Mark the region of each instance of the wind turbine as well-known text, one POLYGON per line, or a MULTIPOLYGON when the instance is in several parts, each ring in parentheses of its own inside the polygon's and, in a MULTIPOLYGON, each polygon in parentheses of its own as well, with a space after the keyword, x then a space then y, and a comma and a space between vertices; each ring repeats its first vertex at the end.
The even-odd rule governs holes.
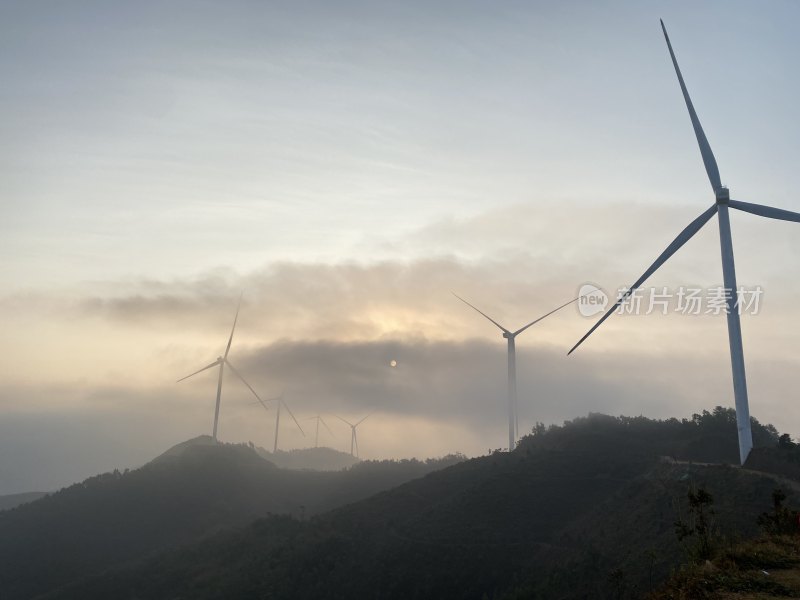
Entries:
POLYGON ((732 208, 764 217, 787 221, 800 222, 800 213, 730 199, 729 189, 722 185, 717 163, 688 93, 663 21, 661 26, 693 127, 707 175, 715 195, 715 203, 687 226, 644 273, 618 300, 572 349, 571 353, 612 314, 623 301, 647 280, 650 276, 690 239, 716 214, 718 218, 723 276, 726 293, 727 322, 737 422, 740 462, 744 464, 753 446, 750 420, 740 319, 737 309, 738 300, 734 258, 728 208, 732 208))
POLYGON ((373 413, 370 413, 359 421, 354 424, 350 422, 339 416, 335 415, 338 419, 350 426, 351 430, 351 455, 358 458, 359 454, 356 428, 368 418, 373 413))
POLYGON ((218 357, 214 362, 191 374, 178 380, 180 382, 211 368, 219 365, 219 370, 215 410, 212 436, 215 442, 217 439, 217 434, 223 376, 226 364, 230 369, 247 387, 259 401, 263 403, 258 395, 252 387, 234 367, 227 358, 230 350, 241 304, 241 295, 240 297, 230 335, 224 354, 218 357))
POLYGON ((305 437, 305 434, 298 421, 285 402, 282 394, 277 398, 273 400, 277 402, 277 410, 275 428, 273 453, 276 453, 278 448, 278 442, 281 408, 285 408, 293 420, 303 436, 305 437))
POLYGON ((565 307, 579 300, 582 296, 574 299, 554 309, 517 330, 512 332, 461 297, 453 292, 454 296, 486 318, 502 331, 502 337, 507 340, 508 354, 508 417, 509 421, 508 444, 509 453, 514 449, 518 435, 517 394, 515 343, 516 337, 533 325, 565 307))
POLYGON ((318 448, 319 426, 321 422, 324 427, 334 438, 336 437, 326 423, 319 413, 317 416, 311 417, 305 420, 316 420, 315 441, 315 448, 318 448))

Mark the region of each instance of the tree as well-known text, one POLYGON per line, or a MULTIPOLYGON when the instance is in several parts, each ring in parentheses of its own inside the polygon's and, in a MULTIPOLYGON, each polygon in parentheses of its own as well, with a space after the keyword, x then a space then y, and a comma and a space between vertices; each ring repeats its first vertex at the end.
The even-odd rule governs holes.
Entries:
POLYGON ((758 523, 766 533, 775 534, 793 534, 798 532, 798 521, 799 515, 797 511, 791 510, 783 505, 787 497, 785 492, 781 488, 777 488, 772 492, 773 506, 773 510, 772 514, 765 512, 758 517, 758 523))
POLYGON ((680 517, 675 523, 675 528, 678 539, 684 546, 689 557, 695 560, 707 560, 713 556, 718 537, 714 521, 715 512, 713 508, 713 496, 703 488, 694 489, 690 487, 687 494, 689 506, 689 514, 686 522, 680 517), (689 540, 694 542, 691 546, 689 540))

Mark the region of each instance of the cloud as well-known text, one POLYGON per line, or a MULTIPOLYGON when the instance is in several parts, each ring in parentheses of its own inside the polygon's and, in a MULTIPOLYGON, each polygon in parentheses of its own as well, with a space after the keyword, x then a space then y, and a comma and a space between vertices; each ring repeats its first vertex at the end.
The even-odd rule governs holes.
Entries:
MULTIPOLYGON (((352 420, 373 413, 358 433, 364 457, 433 456, 458 451, 473 455, 502 446, 506 437, 506 351, 501 337, 494 340, 470 339, 456 341, 393 339, 366 342, 280 341, 230 353, 236 367, 265 399, 284 391, 287 403, 300 420, 320 413, 325 414, 337 438, 323 437, 321 443, 348 451, 348 429, 332 415, 352 420), (394 369, 388 365, 393 358, 399 363, 394 369)), ((86 383, 0 389, 0 405, 5 407, 0 434, 0 493, 35 488, 50 489, 105 469, 135 467, 177 442, 211 431, 217 378, 211 370, 180 384, 166 382, 144 389, 86 383), (40 399, 49 395, 62 400, 61 405, 41 406, 40 399)), ((664 358, 637 352, 635 346, 616 353, 590 353, 565 357, 562 348, 535 345, 520 338, 518 349, 520 431, 527 432, 537 420, 550 424, 594 412, 660 417, 683 416, 731 402, 728 359, 724 351, 699 362, 693 356, 664 358)), ((275 414, 255 404, 250 392, 229 372, 224 381, 219 432, 223 441, 249 441, 271 448, 275 414)), ((751 386, 752 412, 763 421, 785 421, 786 389, 794 389, 784 368, 754 360, 750 364, 757 383, 751 386)), ((280 436, 282 448, 309 446, 312 437, 303 437, 284 413, 280 436)))
MULTIPOLYGON (((585 281, 601 284, 610 292, 637 276, 679 229, 690 210, 680 206, 650 211, 622 204, 616 209, 572 205, 504 208, 467 219, 440 221, 391 243, 404 260, 366 254, 361 262, 272 262, 247 272, 222 267, 196 277, 95 282, 67 289, 31 291, 0 297, 7 346, 13 349, 1 366, 0 410, 6 422, 25 423, 26 441, 10 435, 6 454, 21 450, 6 466, 6 491, 21 491, 25 477, 9 465, 49 456, 65 478, 89 475, 102 464, 78 452, 73 467, 63 466, 62 458, 78 437, 95 450, 115 437, 102 465, 131 467, 180 440, 210 431, 215 393, 214 376, 210 371, 176 385, 175 380, 209 363, 225 349, 239 292, 245 292, 230 359, 265 398, 285 390, 287 401, 300 418, 324 412, 355 419, 375 411, 358 437, 365 457, 424 456, 456 451, 474 454, 503 445, 505 434, 506 348, 497 328, 449 294, 455 290, 509 328, 517 328, 571 298, 585 281)), ((558 422, 594 411, 663 417, 682 416, 732 400, 724 316, 612 317, 570 358, 565 353, 593 323, 570 306, 525 332, 517 341, 521 430, 528 431, 535 421, 558 422)), ((792 317, 797 286, 778 264, 760 267, 767 247, 789 245, 782 232, 756 228, 738 239, 740 271, 766 274, 763 313, 743 319, 752 413, 788 432, 800 432, 800 416, 790 399, 799 338, 787 324, 792 317)), ((220 428, 222 439, 271 445, 274 414, 254 405, 248 390, 229 374, 225 382, 220 428)), ((709 226, 653 278, 653 284, 719 283, 719 251, 715 228, 709 226)), ((280 445, 297 448, 310 443, 284 421, 280 445)), ((347 431, 339 431, 342 438, 328 441, 346 451, 347 431)))

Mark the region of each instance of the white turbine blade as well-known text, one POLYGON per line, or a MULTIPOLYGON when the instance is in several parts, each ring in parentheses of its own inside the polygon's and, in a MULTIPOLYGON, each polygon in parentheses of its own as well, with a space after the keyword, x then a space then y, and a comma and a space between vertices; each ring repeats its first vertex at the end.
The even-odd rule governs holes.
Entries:
POLYGON ((800 222, 800 213, 775 208, 767 206, 732 200, 729 200, 728 205, 732 208, 751 213, 756 215, 774 219, 795 222, 800 222))
MULTIPOLYGON (((270 398, 267 399, 263 402, 274 402, 279 400, 283 397, 282 396, 278 396, 280 397, 270 398)), ((252 402, 254 403, 250 403, 253 405, 259 404, 261 402, 252 402)))
MULTIPOLYGON (((274 402, 282 400, 283 395, 282 393, 279 397, 266 399, 266 402, 274 402)), ((260 403, 268 413, 269 409, 269 408, 266 403, 259 398, 259 401, 256 403, 260 403)))
POLYGON ((715 193, 722 188, 719 170, 714 156, 695 110, 677 62, 670 40, 663 22, 661 19, 662 29, 684 98, 696 136, 700 149, 702 157, 709 180, 715 193))
MULTIPOLYGON (((549 316, 584 297, 585 295, 573 299, 554 309, 542 316, 514 332, 512 336, 516 336, 524 331, 528 328, 549 316)), ((597 291, 596 289, 592 291, 597 291)))
POLYGON ((332 415, 335 417, 348 425, 348 426, 353 427, 353 424, 341 417, 337 415, 332 415))
POLYGON ((685 228, 635 283, 630 288, 576 344, 568 353, 569 355, 576 349, 607 319, 628 296, 639 287, 662 265, 704 226, 717 211, 717 205, 714 204, 685 228))
POLYGON ((298 421, 293 414, 286 403, 282 401, 282 404, 284 408, 285 408, 292 418, 304 437, 305 437, 305 434, 303 430, 298 421))
POLYGON ((510 334, 511 332, 505 328, 483 312, 453 292, 451 292, 454 296, 472 308, 491 322, 499 328, 504 332, 510 334))
POLYGON ((329 432, 332 437, 336 438, 335 434, 333 432, 328 426, 326 422, 320 417, 319 419, 320 421, 328 432, 329 432))
POLYGON ((221 361, 218 358, 217 360, 210 364, 197 371, 178 380, 176 382, 180 382, 191 377, 215 366, 219 365, 221 361))
POLYGON ((359 421, 353 425, 356 427, 366 420, 368 418, 373 414, 372 412, 370 413, 359 421))
POLYGON ((247 387, 253 394, 257 399, 263 406, 264 403, 260 397, 252 387, 231 363, 228 359, 224 359, 224 361, 231 370, 247 387))
POLYGON ((227 358, 228 354, 230 350, 235 329, 238 318, 239 310, 240 312, 241 303, 243 292, 240 296, 232 328, 227 345, 223 358, 227 358))

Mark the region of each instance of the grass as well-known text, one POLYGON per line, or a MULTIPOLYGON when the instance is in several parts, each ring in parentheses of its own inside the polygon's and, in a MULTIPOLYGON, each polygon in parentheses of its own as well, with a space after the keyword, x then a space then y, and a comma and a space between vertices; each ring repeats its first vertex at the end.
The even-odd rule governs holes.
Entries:
POLYGON ((774 535, 739 543, 719 551, 717 557, 712 560, 697 564, 686 565, 677 571, 660 590, 650 595, 649 600, 760 600, 778 598, 800 598, 800 536, 774 535))

